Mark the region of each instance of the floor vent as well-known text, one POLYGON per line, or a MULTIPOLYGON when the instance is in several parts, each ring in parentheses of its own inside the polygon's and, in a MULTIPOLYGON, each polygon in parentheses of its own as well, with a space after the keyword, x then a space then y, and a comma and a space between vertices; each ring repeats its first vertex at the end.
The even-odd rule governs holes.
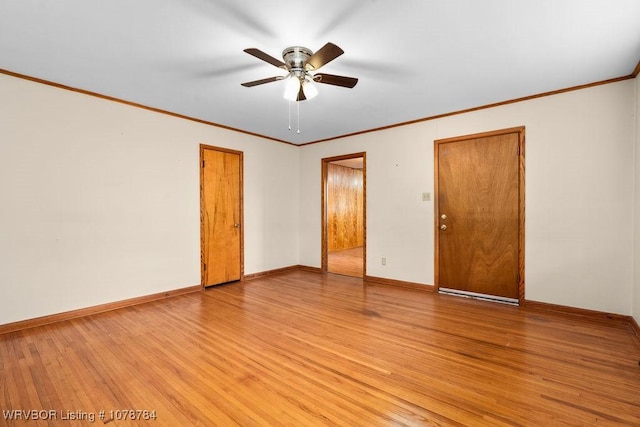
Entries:
POLYGON ((505 304, 513 305, 518 306, 520 302, 516 299, 484 294, 447 288, 439 287, 439 293, 443 294, 456 296, 477 299, 486 301, 497 302, 505 304))

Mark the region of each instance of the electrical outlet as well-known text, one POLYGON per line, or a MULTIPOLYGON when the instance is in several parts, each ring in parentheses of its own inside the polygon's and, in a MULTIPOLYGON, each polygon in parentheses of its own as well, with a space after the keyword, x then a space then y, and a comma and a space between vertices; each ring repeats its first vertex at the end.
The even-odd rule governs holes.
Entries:
POLYGON ((425 201, 431 201, 431 193, 429 192, 423 192, 422 195, 422 200, 425 201))
POLYGON ((382 257, 381 262, 382 265, 386 265, 386 257, 382 257))

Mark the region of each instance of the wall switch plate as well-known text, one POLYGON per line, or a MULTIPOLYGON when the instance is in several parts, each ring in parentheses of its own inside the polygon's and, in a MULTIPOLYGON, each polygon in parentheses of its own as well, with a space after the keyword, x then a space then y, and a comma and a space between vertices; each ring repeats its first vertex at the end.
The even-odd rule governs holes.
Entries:
POLYGON ((386 257, 382 257, 381 262, 382 265, 386 265, 386 257))

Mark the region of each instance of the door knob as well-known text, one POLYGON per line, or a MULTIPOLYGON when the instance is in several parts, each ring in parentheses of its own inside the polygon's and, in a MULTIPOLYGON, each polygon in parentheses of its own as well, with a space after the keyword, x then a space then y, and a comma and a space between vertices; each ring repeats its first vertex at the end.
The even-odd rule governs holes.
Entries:
POLYGON ((443 220, 446 220, 448 218, 446 214, 441 214, 440 218, 443 220))
POLYGON ((240 224, 239 223, 235 223, 234 226, 235 228, 239 228, 240 226, 240 224))
POLYGON ((442 230, 443 231, 447 230, 447 225, 443 224, 440 226, 441 231, 442 230))

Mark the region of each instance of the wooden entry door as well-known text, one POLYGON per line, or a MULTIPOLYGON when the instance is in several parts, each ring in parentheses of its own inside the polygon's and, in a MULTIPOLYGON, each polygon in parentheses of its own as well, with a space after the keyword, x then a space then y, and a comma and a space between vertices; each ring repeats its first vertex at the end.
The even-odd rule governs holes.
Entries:
POLYGON ((242 176, 243 154, 240 152, 201 145, 201 268, 202 286, 207 286, 241 280, 243 271, 242 194, 242 176))
POLYGON ((479 294, 510 300, 523 302, 524 296, 524 127, 435 141, 436 183, 436 287, 440 290, 463 291, 460 293, 479 294))

